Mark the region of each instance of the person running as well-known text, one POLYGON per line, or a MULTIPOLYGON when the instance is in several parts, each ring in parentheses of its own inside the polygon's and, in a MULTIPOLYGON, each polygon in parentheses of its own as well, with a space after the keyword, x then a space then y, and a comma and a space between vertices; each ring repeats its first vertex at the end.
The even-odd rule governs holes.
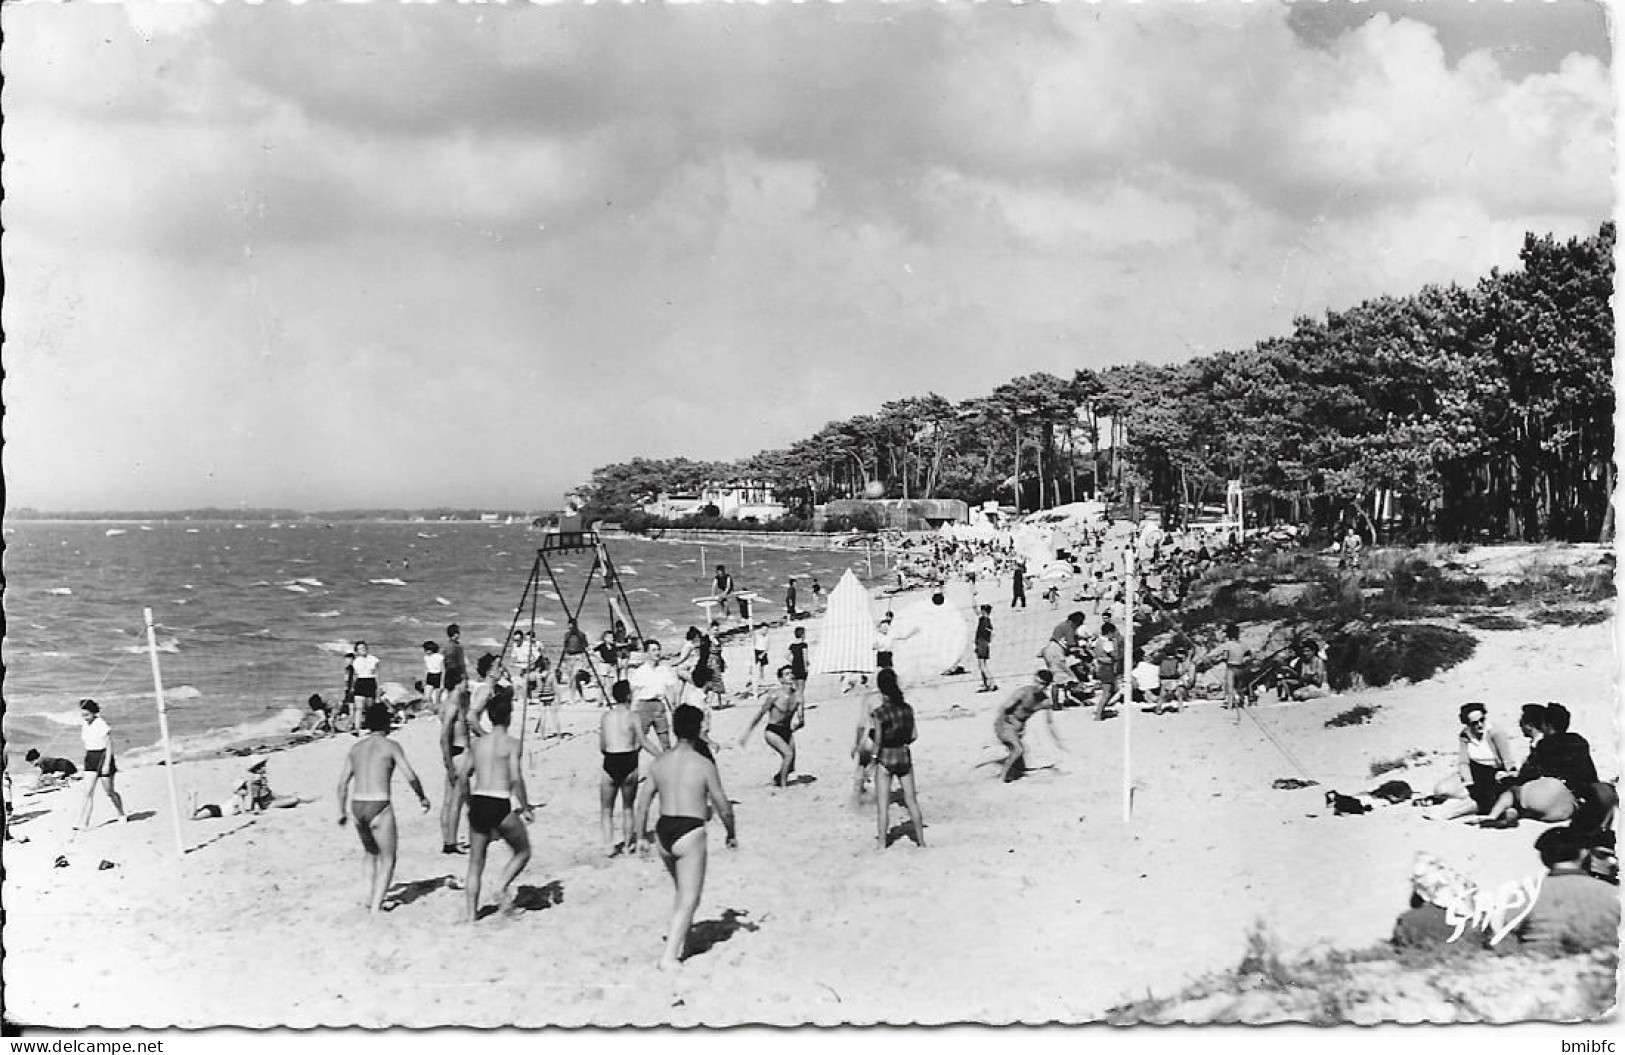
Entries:
MULTIPOLYGON (((355 657, 353 661, 355 679, 353 691, 355 699, 353 714, 358 715, 364 713, 365 709, 378 700, 378 671, 380 664, 379 658, 371 654, 367 642, 358 640, 354 645, 355 657)), ((359 730, 352 729, 358 734, 359 730)))
MULTIPOLYGON (((443 854, 458 854, 466 851, 458 842, 458 833, 467 788, 468 760, 466 753, 471 737, 468 719, 468 686, 466 680, 461 680, 443 693, 438 715, 441 725, 440 744, 445 780, 441 821, 443 854)), ((448 680, 451 675, 448 661, 448 680)))
POLYGON ((998 741, 1008 749, 1008 754, 1001 764, 1001 779, 1005 784, 1016 780, 1026 771, 1024 733, 1025 725, 1035 713, 1043 710, 1050 733, 1058 747, 1062 745, 1053 720, 1054 703, 1049 691, 1054 677, 1049 669, 1039 669, 1034 674, 1034 681, 1017 689, 997 711, 994 722, 994 732, 998 741))
POLYGON ((978 671, 982 683, 977 692, 994 692, 998 686, 992 682, 988 668, 993 630, 991 617, 992 605, 982 603, 975 632, 974 645, 974 653, 977 661, 978 671))
POLYGON ((370 894, 366 902, 370 914, 381 911, 396 868, 398 837, 391 799, 392 778, 398 766, 426 814, 432 808, 419 780, 400 745, 388 738, 391 727, 391 714, 387 705, 374 702, 364 713, 362 723, 367 735, 353 745, 346 756, 338 784, 338 823, 343 827, 353 815, 357 834, 367 856, 370 894))
POLYGON ((511 907, 511 884, 530 860, 531 852, 526 827, 535 816, 523 781, 520 742, 508 735, 512 711, 512 693, 494 694, 485 710, 493 728, 489 734, 481 737, 471 746, 472 789, 467 803, 470 838, 466 920, 470 923, 477 921, 480 893, 488 846, 493 838, 501 838, 509 847, 513 855, 500 877, 498 903, 504 909, 511 907))
POLYGON ((884 850, 887 844, 892 781, 901 785, 905 804, 913 825, 916 845, 925 848, 923 817, 917 797, 910 745, 916 738, 914 711, 902 695, 895 671, 888 668, 877 675, 877 686, 883 701, 871 714, 871 736, 877 747, 876 791, 877 795, 877 849, 884 850))
POLYGON ((696 749, 704 716, 697 707, 678 706, 672 721, 677 740, 676 747, 658 757, 651 766, 650 779, 642 785, 638 796, 633 823, 634 840, 643 831, 655 796, 660 799, 660 815, 654 831, 658 852, 675 886, 674 908, 659 969, 671 969, 679 965, 702 892, 708 856, 706 819, 714 808, 724 820, 727 848, 737 848, 735 817, 715 763, 696 749))
POLYGON ((74 826, 75 830, 83 830, 89 826, 97 787, 102 787, 121 821, 128 822, 129 818, 115 786, 117 770, 111 728, 100 715, 99 703, 91 699, 84 699, 79 702, 83 724, 81 731, 82 742, 85 753, 83 770, 89 777, 79 823, 74 826))
POLYGON ((600 781, 600 814, 602 834, 607 855, 613 857, 617 851, 631 846, 635 843, 632 817, 640 759, 640 739, 637 721, 631 709, 632 689, 628 680, 616 680, 611 687, 611 699, 600 720, 600 743, 603 774, 600 781), (621 797, 623 810, 623 842, 616 845, 613 834, 613 815, 616 797, 621 797))
POLYGON ((794 683, 798 706, 805 707, 805 688, 808 677, 807 650, 808 644, 805 638, 805 627, 796 627, 793 633, 793 640, 789 647, 791 676, 794 683))
POLYGON ((793 671, 789 665, 778 670, 779 687, 767 694, 757 714, 753 717, 739 741, 742 747, 764 717, 770 718, 764 732, 764 741, 781 756, 781 763, 772 783, 777 787, 785 787, 794 768, 795 759, 794 732, 804 724, 798 691, 793 680, 793 671))
POLYGON ((425 669, 424 686, 429 705, 438 712, 442 694, 445 671, 445 657, 440 651, 438 643, 432 640, 427 640, 422 643, 425 669))

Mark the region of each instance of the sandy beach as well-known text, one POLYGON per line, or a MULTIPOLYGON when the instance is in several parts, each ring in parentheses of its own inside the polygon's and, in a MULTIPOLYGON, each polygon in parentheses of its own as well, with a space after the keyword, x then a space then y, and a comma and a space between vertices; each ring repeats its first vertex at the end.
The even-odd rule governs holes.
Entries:
MULTIPOLYGON (((975 694, 975 673, 909 688, 921 725, 914 753, 930 848, 915 848, 895 807, 893 846, 875 851, 873 806, 852 804, 848 751, 859 704, 831 675, 813 679, 795 787, 771 788, 775 757, 759 738, 734 746, 754 710, 745 700, 713 717, 720 770, 739 817, 740 849, 728 853, 713 822, 711 866, 687 962, 672 976, 655 971, 671 888, 656 856, 607 859, 598 843, 596 714, 567 709, 564 739, 534 743, 528 761, 534 859, 519 881, 519 912, 474 925, 494 939, 474 961, 458 918, 465 859, 439 853, 437 722, 422 717, 395 734, 427 784, 436 812, 422 816, 403 787, 396 793, 402 840, 394 910, 371 920, 363 910, 363 859, 353 831, 337 826, 334 786, 350 737, 326 739, 268 755, 273 788, 319 801, 262 815, 182 823, 189 852, 177 858, 162 767, 130 765, 118 780, 134 822, 70 833, 83 785, 67 790, 16 798, 17 842, 6 845, 7 1013, 17 1022, 54 1026, 795 1024, 1091 1021, 1133 998, 1170 994, 1204 973, 1235 967, 1256 924, 1265 926, 1285 951, 1363 947, 1386 938, 1409 893, 1409 865, 1427 848, 1488 886, 1537 873, 1533 824, 1502 832, 1429 821, 1406 804, 1358 817, 1332 817, 1321 799, 1327 787, 1354 794, 1374 786, 1370 764, 1423 750, 1426 756, 1392 773, 1424 794, 1453 769, 1457 705, 1478 698, 1509 729, 1521 702, 1563 700, 1574 713, 1574 728, 1591 740, 1602 777, 1615 779, 1615 623, 1480 633, 1474 657, 1431 680, 1284 706, 1268 701, 1238 717, 1204 701, 1175 716, 1132 715, 1134 808, 1123 822, 1123 718, 1097 724, 1085 708, 1059 713, 1061 750, 1038 719, 1027 732, 1037 772, 1008 787, 996 781, 990 711, 1033 665, 1032 648, 1062 614, 1041 601, 1026 610, 995 606, 997 694, 975 694), (1357 700, 1379 709, 1368 725, 1324 726, 1357 700), (1272 780, 1307 776, 1320 786, 1276 791, 1272 780), (70 963, 62 949, 101 949, 94 962, 70 963)), ((222 803, 251 758, 224 757, 177 766, 181 794, 222 803)), ((733 645, 729 666, 742 673, 746 656, 733 645)))

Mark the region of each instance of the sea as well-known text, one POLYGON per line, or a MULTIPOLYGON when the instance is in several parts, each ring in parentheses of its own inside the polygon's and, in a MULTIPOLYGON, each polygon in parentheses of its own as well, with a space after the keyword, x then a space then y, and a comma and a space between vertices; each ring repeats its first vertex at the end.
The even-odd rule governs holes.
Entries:
MULTIPOLYGON (((459 623, 471 666, 481 652, 499 652, 536 568, 542 532, 523 523, 447 522, 153 520, 128 522, 22 521, 4 527, 3 727, 8 755, 32 748, 77 759, 80 755, 78 700, 89 697, 100 703, 122 754, 158 743, 160 726, 143 610, 151 608, 170 737, 179 749, 195 751, 289 731, 315 692, 334 702, 343 696, 345 653, 360 639, 381 659, 380 680, 409 686, 423 675, 423 641, 443 642, 446 624, 459 623)), ((738 591, 758 591, 757 613, 782 619, 785 580, 797 577, 800 608, 810 607, 812 576, 828 591, 850 567, 866 585, 876 585, 885 573, 880 553, 870 563, 864 550, 797 550, 754 544, 706 544, 628 538, 605 541, 638 627, 675 647, 689 625, 704 625, 706 611, 694 601, 709 594, 715 564, 727 564, 738 591)), ((537 638, 556 654, 570 607, 579 607, 581 626, 594 642, 612 619, 590 552, 550 556, 534 597, 537 638)), ((533 613, 528 599, 518 620, 528 630, 533 613)))

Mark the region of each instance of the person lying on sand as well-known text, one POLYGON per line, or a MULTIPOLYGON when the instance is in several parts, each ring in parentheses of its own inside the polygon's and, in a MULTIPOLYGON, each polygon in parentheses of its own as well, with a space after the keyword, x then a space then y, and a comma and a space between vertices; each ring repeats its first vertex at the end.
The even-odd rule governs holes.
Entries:
POLYGON ((1062 746, 1053 721, 1054 702, 1050 694, 1053 675, 1049 669, 1039 669, 1034 673, 1032 682, 1017 689, 998 709, 995 715, 994 730, 996 739, 1009 750, 1001 765, 1001 780, 1007 783, 1019 778, 1026 769, 1024 735, 1025 724, 1039 711, 1044 712, 1051 737, 1057 745, 1062 746))
POLYGON ((271 808, 293 808, 308 800, 295 796, 274 794, 269 784, 267 772, 267 760, 261 759, 249 767, 248 776, 236 787, 237 806, 234 812, 245 813, 259 813, 271 808))
POLYGON ((39 769, 39 776, 34 786, 34 790, 45 790, 61 786, 78 772, 77 767, 70 760, 43 756, 37 748, 31 748, 25 755, 25 761, 34 765, 39 769))
POLYGON ((511 906, 511 885, 530 859, 531 853, 526 826, 535 816, 523 780, 519 741, 507 734, 512 712, 512 693, 492 695, 485 712, 492 726, 490 733, 477 739, 471 748, 471 791, 467 802, 470 837, 466 922, 476 921, 488 843, 499 837, 513 853, 499 880, 499 905, 505 909, 511 906))
POLYGON ((640 787, 635 811, 633 832, 643 832, 654 798, 660 798, 660 814, 655 830, 657 850, 674 884, 675 902, 659 969, 671 969, 679 965, 704 885, 708 854, 706 824, 710 809, 715 809, 724 821, 727 848, 737 848, 735 817, 715 763, 697 750, 704 716, 698 708, 683 704, 675 709, 672 723, 677 745, 656 757, 650 768, 650 779, 640 787))
POLYGON ((398 767, 418 799, 424 813, 429 813, 431 805, 401 746, 388 738, 392 723, 389 706, 374 702, 364 711, 362 723, 367 734, 352 746, 341 770, 338 787, 338 823, 343 827, 353 815, 357 834, 370 861, 370 896, 366 903, 370 913, 380 912, 396 866, 397 830, 391 800, 391 782, 398 767))

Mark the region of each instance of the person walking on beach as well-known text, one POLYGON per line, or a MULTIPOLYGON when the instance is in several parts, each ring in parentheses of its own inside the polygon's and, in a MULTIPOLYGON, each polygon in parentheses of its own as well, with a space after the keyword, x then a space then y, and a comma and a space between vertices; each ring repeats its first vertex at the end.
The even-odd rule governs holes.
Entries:
POLYGON ((357 641, 354 646, 355 656, 353 662, 355 678, 354 685, 355 702, 353 706, 352 717, 364 712, 365 708, 376 702, 378 695, 378 670, 381 662, 378 657, 371 655, 366 641, 357 641))
POLYGON ((1118 697, 1131 691, 1122 679, 1123 641, 1114 623, 1108 620, 1104 623, 1092 646, 1095 678, 1099 684, 1095 710, 1095 721, 1105 720, 1107 710, 1118 697))
POLYGON ((978 671, 982 683, 977 692, 990 692, 997 690, 997 685, 992 682, 988 668, 993 630, 991 615, 992 605, 982 603, 975 632, 974 643, 974 653, 977 661, 978 671))
POLYGON ((519 741, 508 735, 512 711, 512 693, 495 694, 485 709, 493 727, 490 733, 479 738, 471 747, 472 790, 467 801, 470 838, 466 922, 476 922, 488 844, 496 837, 508 844, 513 855, 500 876, 498 902, 503 909, 511 906, 511 884, 530 860, 531 852, 526 827, 535 817, 523 780, 519 741))
POLYGON ((996 738, 1009 752, 1001 764, 1001 778, 1004 783, 1012 782, 1026 772, 1024 730, 1030 718, 1039 711, 1044 711, 1051 738, 1061 747, 1053 718, 1055 706, 1049 690, 1054 677, 1049 669, 1038 669, 1031 683, 1016 690, 995 714, 994 731, 996 738))
POLYGON ((654 761, 648 781, 640 788, 634 818, 633 833, 643 832, 654 798, 660 799, 660 815, 655 828, 657 850, 674 884, 674 906, 659 969, 671 969, 679 965, 703 889, 708 857, 706 819, 713 808, 723 817, 728 849, 737 848, 735 817, 715 763, 695 749, 704 717, 699 709, 686 705, 678 707, 672 719, 677 745, 654 761))
POLYGON ((399 744, 388 738, 391 727, 391 715, 387 704, 373 703, 365 712, 361 723, 368 734, 352 746, 346 757, 338 783, 338 822, 342 827, 353 816, 357 833, 367 857, 369 897, 366 902, 370 914, 380 912, 396 867, 398 842, 396 822, 391 803, 392 778, 398 766, 426 814, 432 809, 420 781, 399 744))
POLYGON ((916 845, 925 848, 923 816, 917 797, 910 745, 916 738, 914 711, 902 695, 895 671, 888 668, 877 675, 877 686, 883 702, 871 712, 872 738, 877 747, 876 791, 877 795, 877 849, 886 850, 892 784, 894 780, 902 787, 905 805, 913 824, 916 845))
POLYGON ((616 680, 611 687, 611 699, 601 718, 600 741, 602 775, 600 781, 600 814, 602 835, 608 856, 614 856, 618 849, 630 849, 635 843, 632 815, 639 768, 640 748, 637 720, 631 709, 632 690, 628 680, 616 680), (624 816, 622 845, 615 844, 613 834, 613 815, 617 797, 621 798, 624 816))
POLYGON ((101 717, 99 704, 91 699, 81 699, 80 710, 83 725, 81 731, 82 744, 85 752, 83 769, 88 778, 79 823, 74 826, 75 830, 82 830, 88 827, 94 804, 95 794, 98 785, 102 788, 121 821, 128 822, 129 818, 115 786, 115 778, 117 772, 112 732, 107 722, 101 717))
POLYGON ((1027 604, 1026 597, 1026 584, 1025 565, 1023 561, 1017 560, 1014 565, 1012 572, 1012 597, 1010 607, 1013 609, 1017 607, 1025 608, 1027 604))
POLYGON ((761 707, 740 738, 739 743, 742 747, 764 716, 769 718, 764 734, 764 740, 781 758, 780 766, 772 781, 775 787, 787 787, 795 762, 794 732, 805 723, 799 700, 799 695, 792 678, 792 667, 784 666, 778 671, 779 687, 767 694, 761 707))
POLYGON ((438 715, 441 723, 440 744, 445 780, 441 821, 443 855, 466 852, 458 843, 458 831, 467 788, 468 757, 466 753, 470 740, 468 717, 468 686, 465 680, 443 693, 438 715))
POLYGON ((670 748, 670 714, 681 692, 681 683, 674 669, 662 662, 662 650, 659 641, 651 639, 645 642, 641 659, 630 668, 627 679, 631 687, 634 713, 641 747, 654 758, 670 748))
POLYGON ((805 708, 805 688, 808 677, 807 650, 809 645, 805 639, 805 627, 796 627, 793 633, 793 639, 789 647, 791 676, 794 683, 798 708, 805 708))

